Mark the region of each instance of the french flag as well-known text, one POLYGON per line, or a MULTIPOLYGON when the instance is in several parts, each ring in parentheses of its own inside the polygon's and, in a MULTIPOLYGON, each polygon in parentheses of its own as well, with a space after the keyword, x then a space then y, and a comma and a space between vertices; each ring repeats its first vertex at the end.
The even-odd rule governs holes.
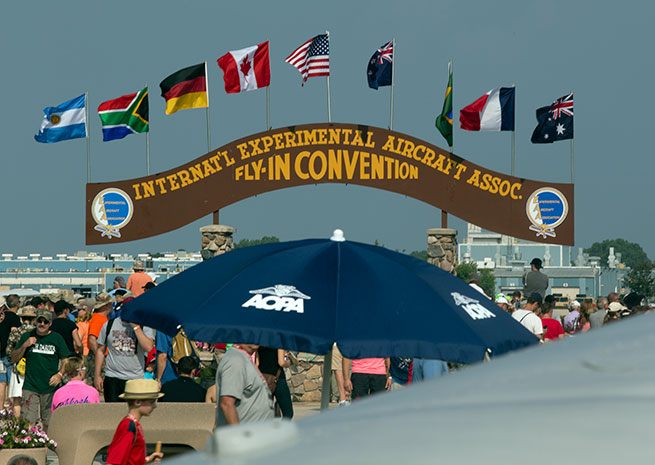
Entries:
POLYGON ((472 131, 514 131, 515 127, 515 87, 507 88, 502 87, 491 90, 470 105, 460 110, 460 124, 462 129, 472 131))

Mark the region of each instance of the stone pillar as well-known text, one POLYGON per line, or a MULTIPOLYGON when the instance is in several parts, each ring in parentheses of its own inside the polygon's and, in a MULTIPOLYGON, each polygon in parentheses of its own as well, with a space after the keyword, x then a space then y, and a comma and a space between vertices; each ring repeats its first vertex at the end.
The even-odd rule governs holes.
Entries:
POLYGON ((216 256, 230 251, 234 249, 234 247, 232 235, 236 232, 236 228, 224 225, 211 224, 200 228, 200 232, 202 233, 201 252, 203 260, 207 260, 216 256))
POLYGON ((457 242, 456 238, 457 232, 455 229, 445 228, 433 228, 427 230, 428 237, 427 240, 428 245, 427 249, 428 255, 428 262, 450 273, 455 274, 455 269, 457 262, 457 242))

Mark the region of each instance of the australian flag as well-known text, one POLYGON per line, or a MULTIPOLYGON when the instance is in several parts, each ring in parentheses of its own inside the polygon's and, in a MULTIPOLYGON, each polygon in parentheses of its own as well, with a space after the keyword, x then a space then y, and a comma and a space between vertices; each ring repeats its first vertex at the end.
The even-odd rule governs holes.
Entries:
POLYGON ((393 48, 393 41, 391 41, 379 48, 373 55, 369 61, 367 71, 368 84, 370 88, 377 89, 381 86, 388 86, 392 84, 393 48))
POLYGON ((572 139, 574 135, 573 112, 573 93, 558 99, 552 105, 539 108, 536 112, 538 124, 533 133, 531 139, 532 143, 551 143, 562 140, 572 139))

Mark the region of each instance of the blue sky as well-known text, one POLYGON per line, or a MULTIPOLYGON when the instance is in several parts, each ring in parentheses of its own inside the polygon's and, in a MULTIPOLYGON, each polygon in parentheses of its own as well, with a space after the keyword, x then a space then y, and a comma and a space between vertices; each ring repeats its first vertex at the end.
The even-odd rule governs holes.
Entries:
MULTIPOLYGON (((454 60, 454 113, 494 87, 516 85, 516 175, 551 182, 570 181, 569 142, 533 146, 529 139, 536 123, 534 111, 573 90, 575 94, 576 246, 585 247, 603 239, 621 237, 641 244, 650 256, 655 257, 655 245, 650 239, 653 205, 647 191, 655 165, 650 144, 653 61, 651 49, 653 6, 646 2, 616 2, 526 1, 332 1, 328 2, 286 1, 216 2, 131 1, 93 2, 75 0, 62 2, 11 2, 3 7, 2 21, 4 110, 0 114, 3 147, 0 180, 2 230, 0 252, 52 254, 86 249, 110 253, 200 249, 199 227, 211 222, 210 216, 173 232, 140 241, 99 247, 84 246, 86 147, 84 139, 44 145, 33 140, 42 119, 42 109, 89 91, 91 130, 91 181, 126 179, 145 175, 145 136, 136 135, 103 144, 96 108, 102 102, 150 86, 151 172, 165 171, 206 153, 205 110, 186 110, 167 117, 157 84, 172 71, 207 60, 209 67, 212 145, 216 148, 232 140, 265 129, 265 90, 226 95, 216 59, 228 51, 271 40, 271 123, 273 127, 327 121, 325 78, 310 79, 303 88, 299 72, 283 59, 305 40, 328 29, 331 35, 332 121, 388 127, 389 89, 371 90, 366 86, 366 61, 379 46, 396 37, 394 129, 445 147, 433 120, 441 110, 449 60, 454 60)), ((236 239, 274 235, 283 240, 328 236, 335 227, 343 228, 348 239, 371 243, 376 240, 391 248, 410 251, 425 248, 427 228, 440 226, 440 211, 411 198, 359 186, 323 185, 287 189, 258 196, 221 209, 221 223, 238 228, 236 239)), ((470 133, 455 127, 454 152, 475 163, 504 173, 510 170, 510 133, 470 133)), ((465 235, 465 222, 450 217, 450 225, 465 235)))

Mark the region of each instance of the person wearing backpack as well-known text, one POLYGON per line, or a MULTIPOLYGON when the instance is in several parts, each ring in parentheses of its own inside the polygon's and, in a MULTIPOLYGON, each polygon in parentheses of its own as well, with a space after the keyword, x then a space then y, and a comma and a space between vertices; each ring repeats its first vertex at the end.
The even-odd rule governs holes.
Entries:
MULTIPOLYGON (((18 310, 17 314, 20 318, 22 325, 12 329, 7 342, 6 356, 8 360, 11 360, 11 353, 24 333, 34 331, 35 329, 36 310, 32 305, 28 305, 18 310)), ((19 362, 13 364, 8 394, 13 410, 15 417, 20 417, 22 401, 22 393, 26 364, 24 356, 19 362)))
POLYGON ((197 363, 201 360, 197 349, 194 343, 189 340, 181 326, 179 326, 177 334, 172 338, 166 334, 157 330, 156 335, 156 349, 157 355, 156 362, 155 377, 160 384, 160 386, 179 377, 178 364, 183 357, 193 357, 197 363))
POLYGON ((105 402, 119 402, 119 395, 124 392, 126 381, 145 377, 145 356, 154 346, 155 333, 153 329, 124 321, 120 316, 106 322, 102 327, 97 341, 99 345, 96 349, 94 383, 97 390, 104 393, 105 402), (105 378, 101 378, 101 369, 105 361, 105 378), (105 348, 107 348, 107 355, 105 359, 105 348))

